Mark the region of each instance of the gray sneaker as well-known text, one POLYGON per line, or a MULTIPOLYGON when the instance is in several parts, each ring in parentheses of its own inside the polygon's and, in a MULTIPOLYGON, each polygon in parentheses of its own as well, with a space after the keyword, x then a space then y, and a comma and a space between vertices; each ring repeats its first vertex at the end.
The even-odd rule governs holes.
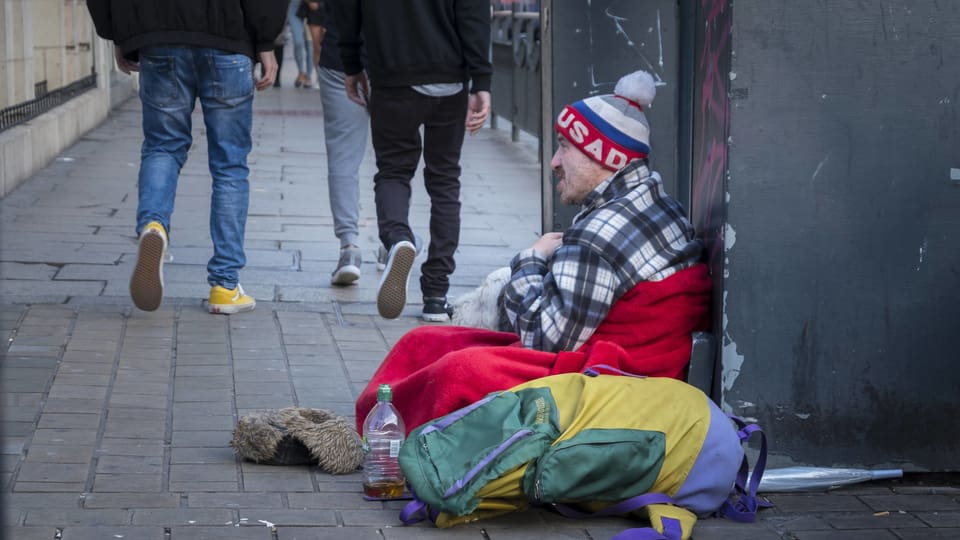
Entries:
POLYGON ((388 257, 388 252, 384 246, 381 243, 378 248, 376 266, 377 270, 381 272, 385 269, 388 257))
POLYGON ((344 286, 353 284, 360 279, 362 260, 360 248, 353 246, 348 246, 340 250, 340 255, 337 267, 333 273, 331 279, 331 284, 337 286, 344 286))

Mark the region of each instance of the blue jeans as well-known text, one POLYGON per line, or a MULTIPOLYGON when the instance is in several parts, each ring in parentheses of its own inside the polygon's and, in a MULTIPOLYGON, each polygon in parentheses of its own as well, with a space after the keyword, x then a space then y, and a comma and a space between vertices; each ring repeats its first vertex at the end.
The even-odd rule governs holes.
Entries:
POLYGON ((170 232, 178 177, 192 143, 192 112, 199 97, 207 132, 209 169, 213 180, 210 215, 210 230, 214 253, 207 266, 209 284, 233 289, 238 282, 238 272, 246 263, 243 246, 249 199, 249 191, 247 157, 251 149, 252 107, 254 88, 251 58, 215 49, 186 46, 156 46, 140 50, 140 96, 142 103, 144 141, 142 145, 138 187, 137 235, 149 221, 158 221, 170 232))
POLYGON ((313 57, 313 49, 306 41, 306 29, 303 20, 297 17, 296 13, 299 7, 302 3, 302 0, 290 0, 287 12, 287 20, 292 34, 294 54, 295 59, 299 72, 305 73, 308 79, 312 78, 313 68, 315 64, 313 57))
POLYGON ((317 72, 323 111, 325 146, 327 154, 328 189, 335 234, 342 248, 352 245, 358 245, 359 229, 359 169, 366 149, 369 118, 365 108, 349 100, 346 95, 344 73, 336 70, 320 67, 317 72))

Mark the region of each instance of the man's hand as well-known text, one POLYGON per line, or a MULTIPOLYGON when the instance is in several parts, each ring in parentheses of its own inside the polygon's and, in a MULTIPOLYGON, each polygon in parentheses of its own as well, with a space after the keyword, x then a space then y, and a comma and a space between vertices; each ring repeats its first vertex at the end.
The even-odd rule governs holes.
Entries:
POLYGON ((551 232, 543 235, 531 246, 533 250, 541 254, 545 258, 549 260, 552 256, 555 250, 562 245, 563 232, 551 232))
POLYGON ((139 71, 139 62, 133 62, 125 58, 121 50, 118 46, 115 46, 115 59, 119 69, 126 74, 139 71))
POLYGON ((479 131, 484 125, 490 111, 491 103, 490 93, 486 91, 480 91, 470 94, 468 102, 468 108, 466 120, 466 129, 472 135, 479 131))
POLYGON ((271 86, 274 82, 278 73, 278 68, 273 51, 265 51, 257 53, 261 64, 261 78, 255 81, 256 90, 263 90, 271 86))
POLYGON ((353 75, 347 75, 345 78, 345 85, 347 97, 352 101, 363 107, 367 107, 369 99, 369 84, 365 72, 361 72, 353 75))

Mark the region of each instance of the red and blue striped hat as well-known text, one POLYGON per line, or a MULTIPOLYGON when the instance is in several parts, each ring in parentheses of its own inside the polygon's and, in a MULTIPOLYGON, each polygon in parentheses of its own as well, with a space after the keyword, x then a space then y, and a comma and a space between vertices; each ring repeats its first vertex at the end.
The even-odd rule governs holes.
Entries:
POLYGON ((656 88, 652 76, 644 71, 637 71, 621 78, 616 85, 613 94, 592 96, 568 105, 560 112, 555 125, 556 131, 592 159, 609 170, 617 171, 632 160, 646 157, 650 153, 649 138, 649 125, 642 108, 651 104, 655 96, 656 88))

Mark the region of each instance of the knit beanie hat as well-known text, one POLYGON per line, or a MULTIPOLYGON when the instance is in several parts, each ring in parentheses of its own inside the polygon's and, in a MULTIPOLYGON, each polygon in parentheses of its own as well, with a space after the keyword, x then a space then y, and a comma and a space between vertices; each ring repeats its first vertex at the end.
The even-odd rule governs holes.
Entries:
POLYGON ((617 171, 632 160, 646 157, 649 153, 649 125, 642 108, 651 104, 655 96, 656 88, 652 76, 644 71, 637 71, 621 78, 617 83, 612 94, 592 96, 568 105, 560 112, 555 125, 556 131, 592 159, 610 171, 617 171))

